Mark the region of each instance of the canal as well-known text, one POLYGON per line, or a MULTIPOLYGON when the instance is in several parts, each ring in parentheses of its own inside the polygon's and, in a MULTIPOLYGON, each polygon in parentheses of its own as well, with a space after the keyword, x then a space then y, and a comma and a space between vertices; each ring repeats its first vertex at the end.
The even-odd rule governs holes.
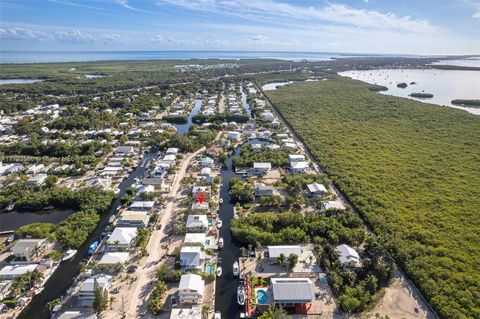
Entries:
POLYGON ((58 223, 65 219, 71 215, 76 211, 72 209, 48 209, 50 210, 28 211, 18 211, 6 212, 0 213, 0 231, 5 231, 16 230, 21 227, 28 224, 35 223, 58 223))
MULTIPOLYGON (((119 186, 120 191, 109 213, 102 215, 99 223, 94 231, 80 247, 75 257, 70 260, 62 262, 52 276, 46 282, 43 290, 39 295, 35 296, 25 309, 21 313, 18 318, 25 319, 47 319, 51 316, 46 306, 48 302, 62 296, 73 284, 79 272, 79 264, 86 258, 89 247, 95 241, 100 240, 100 236, 109 222, 110 217, 117 212, 117 207, 120 206, 120 199, 134 182, 137 177, 144 176, 149 162, 154 158, 158 157, 158 153, 145 153, 143 158, 140 163, 127 179, 123 180, 119 186)), ((192 117, 199 112, 202 104, 202 99, 197 99, 194 106, 188 118, 188 123, 174 126, 177 128, 177 135, 182 135, 188 132, 192 122, 192 117)), ((51 216, 51 222, 60 221, 67 217, 67 210, 60 216, 51 216)), ((35 214, 34 218, 39 218, 35 212, 31 214, 35 214)), ((13 224, 6 227, 13 229, 13 224)), ((18 212, 14 218, 18 218, 18 212)))
MULTIPOLYGON (((228 182, 232 177, 238 177, 244 180, 244 178, 234 173, 232 162, 232 157, 239 156, 241 144, 236 149, 235 154, 228 158, 226 168, 221 169, 221 177, 223 185, 220 190, 220 195, 224 202, 220 207, 220 218, 223 224, 220 230, 220 236, 224 241, 224 248, 219 250, 218 256, 219 264, 222 268, 222 276, 218 277, 216 281, 215 298, 215 310, 221 313, 222 318, 233 319, 240 318, 240 312, 244 309, 237 304, 237 290, 239 282, 239 278, 233 276, 233 263, 241 258, 241 251, 239 246, 234 242, 231 232, 231 222, 234 217, 234 205, 231 201, 228 182)), ((241 101, 250 119, 251 117, 251 108, 247 101, 244 91, 242 89, 242 94, 241 101)))

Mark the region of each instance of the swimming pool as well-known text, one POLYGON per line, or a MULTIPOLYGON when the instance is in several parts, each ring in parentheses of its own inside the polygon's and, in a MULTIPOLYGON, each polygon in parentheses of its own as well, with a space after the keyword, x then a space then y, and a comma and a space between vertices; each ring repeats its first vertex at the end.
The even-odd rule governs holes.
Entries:
POLYGON ((208 274, 213 274, 213 264, 209 263, 207 263, 204 268, 205 269, 204 272, 208 274))
POLYGON ((268 295, 266 291, 260 289, 256 291, 257 297, 257 303, 260 304, 267 304, 268 299, 268 295))

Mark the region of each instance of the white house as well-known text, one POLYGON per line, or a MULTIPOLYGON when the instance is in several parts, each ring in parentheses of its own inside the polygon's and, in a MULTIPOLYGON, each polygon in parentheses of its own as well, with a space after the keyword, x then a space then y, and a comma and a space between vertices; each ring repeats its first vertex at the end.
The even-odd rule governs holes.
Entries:
POLYGON ((28 262, 32 260, 32 256, 37 252, 42 249, 46 241, 45 239, 21 239, 17 240, 11 249, 12 253, 15 257, 17 259, 28 261, 28 262))
POLYGON ((153 209, 155 202, 153 201, 135 201, 133 202, 132 202, 129 208, 130 210, 135 211, 149 211, 153 209))
POLYGON ((128 211, 130 210, 122 212, 120 219, 117 222, 116 226, 119 227, 134 227, 143 228, 147 227, 148 224, 150 220, 150 217, 147 211, 128 211))
POLYGON ((40 186, 44 184, 46 179, 48 178, 47 174, 39 173, 41 174, 37 174, 32 177, 28 179, 27 183, 30 185, 35 185, 40 186))
POLYGON ((31 272, 35 271, 38 265, 36 264, 19 264, 17 265, 8 265, 0 269, 0 280, 12 280, 17 278, 29 272, 31 272))
POLYGON ((209 200, 207 199, 211 197, 211 187, 209 186, 193 186, 192 188, 192 192, 193 200, 196 201, 198 200, 197 194, 200 192, 203 192, 205 196, 205 200, 209 200))
POLYGON ((297 174, 304 173, 308 170, 309 166, 307 162, 299 161, 301 162, 290 162, 290 168, 292 173, 297 174))
POLYGON ((133 244, 137 234, 137 228, 133 227, 116 227, 110 236, 107 241, 109 251, 123 251, 127 250, 131 248, 133 244))
POLYGON ((290 154, 289 156, 289 160, 290 164, 292 162, 301 162, 305 161, 305 157, 304 155, 296 154, 290 154))
POLYGON ((261 118, 262 118, 266 121, 271 122, 273 122, 275 119, 274 115, 270 112, 269 111, 265 111, 260 114, 261 118))
POLYGON ((205 288, 205 283, 200 275, 192 274, 186 274, 181 277, 179 285, 179 289, 178 294, 180 303, 190 303, 197 304, 202 302, 205 288))
POLYGON ((324 185, 316 182, 315 183, 309 184, 308 183, 307 187, 311 196, 317 196, 322 195, 327 193, 328 191, 324 185))
POLYGON ((179 148, 169 148, 166 150, 166 154, 174 154, 174 155, 178 154, 179 150, 179 148))
POLYGON ((241 134, 241 133, 233 131, 231 131, 227 133, 228 140, 229 139, 238 140, 240 138, 241 134))
POLYGON ((302 254, 302 250, 300 246, 296 245, 276 245, 274 246, 267 246, 269 258, 275 260, 282 254, 283 254, 287 259, 290 254, 294 254, 298 256, 299 258, 302 254))
POLYGON ((189 309, 183 308, 172 308, 170 315, 170 319, 202 319, 202 310, 200 306, 195 306, 197 307, 187 308, 189 309))
POLYGON ((116 154, 127 156, 129 155, 133 155, 135 153, 134 148, 133 146, 118 146, 116 150, 116 154))
POLYGON ((268 173, 271 169, 272 168, 271 163, 258 162, 254 162, 253 164, 254 174, 257 175, 264 175, 268 173))
POLYGON ((268 186, 262 183, 254 183, 254 192, 255 196, 259 197, 262 196, 271 196, 275 195, 275 188, 272 186, 268 186))
POLYGON ((203 157, 201 161, 202 168, 203 167, 210 167, 214 164, 214 160, 212 158, 208 157, 203 157))
POLYGON ((205 246, 207 237, 205 233, 187 233, 185 234, 184 243, 186 245, 191 245, 195 246, 198 245, 205 246))
POLYGON ((361 265, 360 257, 359 256, 355 249, 345 244, 344 244, 337 246, 335 249, 339 255, 339 258, 341 266, 346 267, 360 267, 361 265))
POLYGON ((293 307, 296 305, 301 305, 307 303, 311 303, 315 299, 314 286, 313 282, 308 278, 271 278, 271 282, 273 299, 275 304, 280 305, 286 307, 293 307))
POLYGON ((209 227, 207 215, 188 215, 187 219, 186 224, 187 231, 192 232, 205 232, 208 228, 209 227))
POLYGON ((100 265, 105 264, 123 264, 127 262, 129 257, 129 253, 127 252, 106 252, 102 257, 100 261, 99 262, 100 265))
POLYGON ((97 283, 99 288, 108 292, 111 286, 111 281, 112 277, 108 275, 100 274, 102 275, 97 275, 89 278, 84 281, 81 286, 79 290, 77 295, 78 299, 82 300, 86 300, 93 301, 95 297, 95 282, 97 283))
POLYGON ((254 144, 250 144, 251 150, 254 152, 260 152, 262 149, 262 144, 256 143, 252 143, 254 144))
POLYGON ((204 263, 207 257, 207 255, 202 251, 202 247, 198 246, 183 246, 180 251, 180 263, 181 269, 186 270, 199 270, 203 269, 204 263))
POLYGON ((327 211, 328 210, 344 210, 345 208, 343 204, 341 202, 337 201, 325 201, 321 204, 323 208, 323 209, 327 211))

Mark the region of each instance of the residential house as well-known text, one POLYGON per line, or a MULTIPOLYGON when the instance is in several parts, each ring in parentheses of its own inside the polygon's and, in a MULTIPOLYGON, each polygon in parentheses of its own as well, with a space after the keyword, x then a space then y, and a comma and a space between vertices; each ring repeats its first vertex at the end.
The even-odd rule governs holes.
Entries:
POLYGON ((276 260, 282 253, 287 259, 290 254, 294 254, 300 257, 302 254, 302 250, 300 246, 296 245, 278 245, 274 246, 267 246, 268 252, 268 256, 271 260, 276 261, 276 260))
POLYGON ((130 210, 135 211, 148 211, 152 210, 155 204, 155 202, 153 201, 136 201, 132 202, 129 208, 130 210))
POLYGON ((272 186, 268 186, 262 183, 254 183, 254 192, 255 196, 259 197, 262 196, 271 196, 275 195, 275 188, 272 186))
POLYGON ((137 233, 137 228, 133 227, 116 227, 110 236, 107 241, 107 247, 108 251, 124 251, 128 250, 133 247, 137 233))
POLYGON ((0 280, 13 280, 29 272, 31 272, 36 271, 36 270, 38 266, 37 264, 19 264, 17 265, 8 265, 0 269, 0 280))
POLYGON ((192 232, 204 232, 208 229, 209 225, 207 215, 188 215, 187 219, 186 224, 187 231, 192 232))
POLYGON ((21 239, 17 240, 11 249, 12 253, 16 259, 24 260, 28 262, 32 261, 32 257, 39 254, 43 248, 46 242, 46 239, 21 239))
POLYGON ((300 162, 305 161, 305 157, 304 155, 296 154, 290 154, 289 157, 289 161, 290 163, 295 162, 300 162))
POLYGON ((179 285, 179 289, 178 294, 180 303, 184 303, 197 304, 202 303, 205 287, 205 283, 200 275, 192 274, 186 274, 181 277, 179 285))
POLYGON ((93 301, 95 298, 95 285, 97 284, 100 289, 108 291, 110 290, 112 277, 108 275, 101 274, 89 278, 84 281, 81 286, 77 294, 78 300, 84 300, 93 301))
POLYGON ((262 149, 262 144, 256 143, 252 144, 250 144, 251 149, 252 151, 257 153, 261 151, 262 149))
POLYGON ((309 195, 312 196, 321 196, 327 193, 328 191, 326 187, 322 184, 320 184, 316 182, 306 185, 309 191, 309 195))
POLYGON ((32 177, 28 179, 27 183, 30 185, 43 186, 48 176, 47 174, 39 173, 41 174, 37 174, 32 177))
POLYGON ((268 173, 271 169, 272 167, 271 163, 258 162, 254 162, 253 164, 254 174, 257 175, 264 175, 268 173))
POLYGON ((208 256, 202 251, 202 247, 198 246, 183 246, 180 251, 180 266, 182 270, 203 270, 204 263, 208 256))
POLYGON ((336 251, 339 255, 339 260, 342 267, 360 267, 361 265, 361 261, 359 256, 356 250, 349 246, 345 244, 344 244, 337 246, 335 249, 336 251))
POLYGON ((184 241, 184 245, 189 246, 200 246, 204 247, 206 244, 207 237, 205 233, 186 233, 185 236, 184 241))
POLYGON ((199 306, 195 307, 189 308, 188 309, 184 308, 172 308, 170 315, 170 319, 202 319, 202 308, 199 306))
POLYGON ((129 252, 106 252, 104 254, 99 262, 99 265, 108 264, 112 265, 121 264, 126 264, 128 260, 129 256, 129 252))
POLYGON ((149 224, 150 218, 148 212, 144 211, 132 211, 128 210, 121 213, 121 217, 118 220, 116 224, 117 227, 126 227, 145 228, 149 224))
POLYGON ((343 204, 339 201, 325 201, 321 203, 323 209, 327 211, 330 210, 345 210, 345 208, 343 204))
POLYGON ((175 155, 178 154, 179 150, 179 148, 169 148, 166 150, 166 154, 171 154, 175 155))
POLYGON ((240 138, 241 134, 240 132, 231 131, 227 133, 227 135, 228 139, 237 140, 240 138))
POLYGON ((299 161, 301 162, 290 162, 290 169, 292 173, 297 174, 305 173, 308 170, 309 166, 307 162, 299 161))
POLYGON ((199 192, 203 192, 205 196, 204 199, 207 200, 211 197, 211 187, 209 186, 193 186, 192 189, 192 193, 193 199, 194 201, 198 201, 198 199, 197 195, 199 192))
POLYGON ((272 291, 274 304, 284 307, 293 307, 308 308, 309 304, 315 299, 314 286, 313 282, 308 278, 271 278, 272 291))
POLYGON ((212 158, 208 157, 203 157, 201 161, 201 166, 204 167, 212 167, 214 163, 214 160, 212 158))
POLYGON ((124 156, 128 156, 136 154, 133 146, 118 146, 116 150, 116 154, 124 156))

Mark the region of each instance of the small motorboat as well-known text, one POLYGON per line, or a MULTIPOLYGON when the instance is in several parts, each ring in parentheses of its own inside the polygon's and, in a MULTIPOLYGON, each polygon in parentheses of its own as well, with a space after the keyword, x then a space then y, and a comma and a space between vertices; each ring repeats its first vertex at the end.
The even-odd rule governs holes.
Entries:
POLYGON ((235 261, 233 265, 233 276, 237 277, 238 275, 239 277, 239 265, 237 261, 235 261))
POLYGON ((88 255, 93 255, 93 254, 95 251, 98 245, 98 241, 95 241, 95 242, 91 244, 88 250, 88 255))
POLYGON ((223 198, 220 198, 219 203, 222 204, 223 204, 223 198))
POLYGON ((63 259, 62 257, 62 261, 66 261, 72 258, 73 258, 73 257, 77 252, 78 251, 74 249, 71 249, 67 250, 64 254, 63 259))
POLYGON ((237 290, 237 301, 238 305, 244 305, 245 301, 245 290, 243 286, 239 286, 237 290))
POLYGON ((15 207, 15 203, 11 203, 13 204, 8 205, 6 209, 7 212, 13 211, 14 207, 15 207))
POLYGON ((216 276, 219 277, 222 275, 222 267, 220 266, 218 266, 216 270, 216 276))
POLYGON ((221 313, 217 311, 215 314, 214 319, 221 319, 221 313))
POLYGON ((218 219, 216 224, 217 228, 221 228, 223 223, 222 224, 222 220, 218 219))
POLYGON ((218 241, 218 244, 219 248, 223 248, 224 244, 224 242, 223 238, 220 237, 218 241))

